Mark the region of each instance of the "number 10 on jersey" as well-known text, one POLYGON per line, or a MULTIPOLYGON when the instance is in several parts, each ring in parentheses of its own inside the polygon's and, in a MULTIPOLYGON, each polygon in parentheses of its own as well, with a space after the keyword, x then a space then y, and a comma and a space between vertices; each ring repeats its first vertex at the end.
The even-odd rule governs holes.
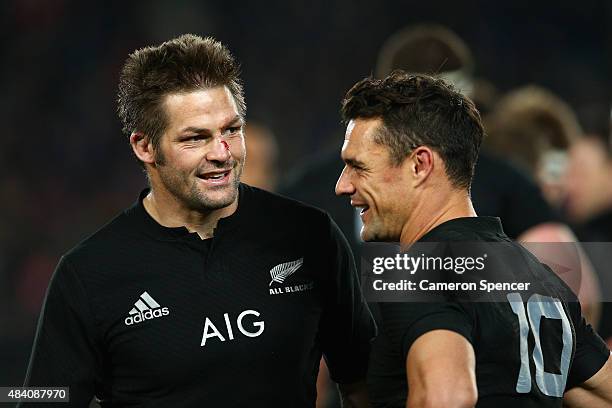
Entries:
POLYGON ((516 386, 516 392, 521 393, 530 393, 532 383, 528 349, 528 336, 531 328, 534 340, 533 358, 535 369, 536 384, 543 394, 554 397, 562 397, 567 379, 573 346, 573 339, 571 326, 562 304, 558 299, 533 293, 527 302, 526 309, 520 293, 509 293, 507 297, 513 312, 518 316, 520 336, 520 358, 521 364, 516 386), (541 343, 540 330, 542 317, 561 320, 563 346, 560 358, 560 374, 551 373, 544 371, 544 361, 541 343))

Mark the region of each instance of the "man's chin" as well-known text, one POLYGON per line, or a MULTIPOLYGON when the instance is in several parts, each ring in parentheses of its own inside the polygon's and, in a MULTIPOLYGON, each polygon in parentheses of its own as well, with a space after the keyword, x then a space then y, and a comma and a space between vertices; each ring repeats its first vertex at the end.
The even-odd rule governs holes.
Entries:
POLYGON ((192 187, 191 200, 193 207, 201 211, 207 211, 218 210, 232 205, 236 200, 238 196, 239 180, 234 174, 231 174, 229 183, 225 183, 221 185, 202 185, 202 183, 196 182, 192 187))
POLYGON ((197 200, 201 210, 215 210, 227 207, 233 204, 236 200, 238 196, 238 191, 236 187, 232 185, 221 188, 210 189, 204 192, 200 192, 199 196, 197 200))
POLYGON ((221 209, 229 206, 233 204, 236 199, 236 195, 229 195, 221 197, 215 196, 211 196, 205 197, 200 201, 203 207, 212 210, 221 209))
POLYGON ((392 238, 389 234, 383 234, 382 231, 377 231, 371 228, 364 226, 360 233, 360 238, 365 242, 396 242, 397 240, 392 238))
POLYGON ((376 241, 376 238, 374 234, 373 234, 364 226, 360 232, 360 238, 365 242, 372 242, 376 241))

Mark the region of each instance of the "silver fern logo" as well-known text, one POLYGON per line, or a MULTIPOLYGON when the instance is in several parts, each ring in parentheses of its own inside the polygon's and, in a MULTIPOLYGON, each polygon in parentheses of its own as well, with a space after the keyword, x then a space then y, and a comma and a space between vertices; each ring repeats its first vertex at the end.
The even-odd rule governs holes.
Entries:
POLYGON ((295 272, 302 266, 303 262, 303 257, 294 261, 279 264, 270 270, 271 279, 269 286, 272 286, 273 282, 282 283, 287 278, 295 272))

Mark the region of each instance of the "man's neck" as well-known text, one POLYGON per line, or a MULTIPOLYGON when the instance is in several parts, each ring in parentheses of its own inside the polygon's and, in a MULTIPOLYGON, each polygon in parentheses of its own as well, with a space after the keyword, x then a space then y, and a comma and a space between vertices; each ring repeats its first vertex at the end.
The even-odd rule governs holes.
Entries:
POLYGON ((454 191, 446 197, 441 197, 435 200, 424 200, 416 207, 407 223, 405 224, 400 237, 400 243, 403 245, 411 245, 437 226, 442 224, 447 221, 458 218, 467 217, 475 217, 476 213, 474 209, 470 198, 466 191, 454 191))
POLYGON ((143 201, 144 208, 152 218, 162 226, 173 228, 178 227, 186 227, 189 232, 195 232, 203 239, 212 238, 219 219, 230 216, 236 211, 238 204, 238 199, 228 206, 220 209, 205 211, 194 210, 187 208, 178 200, 174 196, 167 192, 162 192, 152 188, 143 201))

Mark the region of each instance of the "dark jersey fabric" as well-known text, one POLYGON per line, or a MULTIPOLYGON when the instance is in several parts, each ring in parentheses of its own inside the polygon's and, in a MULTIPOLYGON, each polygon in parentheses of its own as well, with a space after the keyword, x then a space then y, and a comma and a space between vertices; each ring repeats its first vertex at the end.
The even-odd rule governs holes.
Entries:
POLYGON ((220 220, 212 239, 203 240, 183 227, 171 228, 163 227, 150 217, 142 205, 145 189, 137 203, 63 257, 51 281, 40 319, 26 381, 26 386, 70 386, 70 403, 57 406, 85 407, 95 394, 103 407, 223 407, 246 406, 275 407, 313 407, 316 398, 315 384, 321 353, 325 356, 333 380, 340 383, 351 383, 365 378, 370 342, 375 333, 374 323, 360 291, 353 260, 347 243, 330 217, 317 209, 241 184, 237 212, 220 220), (150 318, 135 318, 143 308, 150 318))
MULTIPOLYGON (((602 299, 607 300, 612 299, 612 274, 609 269, 610 259, 610 252, 607 245, 597 244, 584 244, 583 248, 593 265, 599 280, 599 286, 602 292, 602 299)), ((577 237, 582 242, 592 242, 607 243, 612 242, 612 208, 595 216, 581 225, 573 226, 577 237)), ((602 306, 598 329, 599 334, 610 343, 612 340, 612 302, 604 301, 602 306)))
MULTIPOLYGON (((547 395, 542 391, 537 379, 534 352, 535 342, 532 328, 527 335, 528 353, 524 357, 529 360, 530 391, 518 393, 517 386, 521 365, 519 320, 510 303, 490 302, 447 301, 432 303, 379 303, 383 324, 373 346, 368 377, 369 394, 373 407, 405 407, 407 388, 405 365, 407 355, 412 343, 420 336, 435 329, 446 329, 461 334, 472 344, 475 351, 478 394, 478 407, 562 407, 562 398, 547 395)), ((495 262, 495 270, 501 268, 518 282, 525 281, 536 282, 533 292, 559 300, 569 326, 565 338, 572 343, 566 355, 569 360, 565 390, 580 384, 596 373, 606 362, 609 352, 603 342, 583 319, 578 301, 565 284, 549 269, 523 248, 509 239, 503 232, 499 219, 490 217, 457 218, 439 225, 423 237, 419 242, 446 242, 450 241, 495 243, 508 249, 495 262)), ((542 353, 543 371, 561 375, 563 354, 563 330, 560 319, 550 319, 543 317, 538 330, 542 353)), ((522 301, 526 308, 527 299, 523 293, 522 301)))
POLYGON ((560 218, 546 201, 539 187, 527 174, 522 172, 504 159, 485 151, 481 151, 476 165, 474 178, 472 182, 471 195, 472 201, 478 215, 499 217, 504 223, 504 231, 510 237, 515 239, 528 229, 539 224, 549 222, 559 222, 560 218))

